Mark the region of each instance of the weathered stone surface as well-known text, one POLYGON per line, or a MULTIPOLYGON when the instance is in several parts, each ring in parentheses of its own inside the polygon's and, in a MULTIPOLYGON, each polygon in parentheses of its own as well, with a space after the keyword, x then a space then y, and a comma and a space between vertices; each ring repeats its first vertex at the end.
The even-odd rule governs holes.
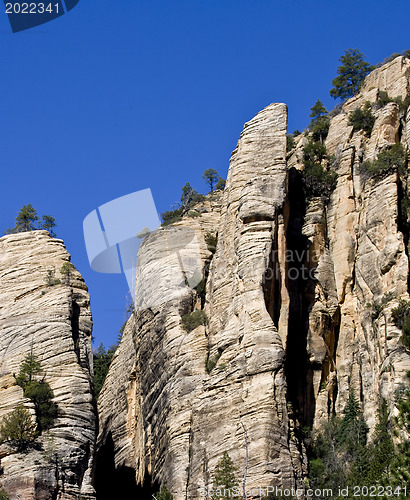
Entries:
POLYGON ((306 137, 302 134, 294 150, 286 156, 286 106, 272 103, 246 125, 233 155, 221 205, 209 209, 198 219, 189 219, 151 234, 140 248, 137 276, 137 311, 129 323, 99 400, 101 423, 99 442, 101 450, 112 436, 116 468, 132 467, 140 485, 149 480, 168 485, 176 500, 200 499, 201 488, 212 487, 216 464, 226 450, 238 469, 237 478, 240 483, 246 470, 246 487, 301 486, 306 472, 305 454, 297 432, 298 425, 318 425, 332 413, 342 414, 350 389, 359 397, 367 423, 372 431, 381 397, 394 409, 396 389, 405 381, 405 372, 410 369, 410 355, 400 342, 401 333, 393 324, 391 313, 399 298, 407 298, 408 258, 399 209, 401 197, 397 173, 371 178, 362 174, 359 166, 365 160, 373 160, 381 150, 400 141, 410 149, 409 120, 395 102, 374 110, 376 121, 370 137, 348 125, 349 113, 369 100, 374 103, 382 89, 392 97, 409 95, 409 60, 400 57, 369 74, 360 94, 346 102, 338 115, 332 118, 326 143, 328 154, 334 156, 339 180, 328 204, 317 198, 305 205, 300 174, 306 137), (177 228, 195 230, 202 266, 210 257, 203 236, 209 231, 218 231, 218 244, 207 278, 205 306, 186 284, 198 263, 196 244, 191 242, 178 261, 173 244, 163 245, 177 228), (180 316, 203 306, 210 321, 187 333, 180 329, 180 316), (191 262, 190 272, 181 279, 181 262, 191 262), (376 305, 384 298, 382 313, 375 315, 376 305))
POLYGON ((59 413, 53 427, 38 439, 38 449, 32 449, 26 454, 16 454, 5 445, 2 446, 1 465, 3 472, 1 483, 14 499, 58 498, 63 499, 94 498, 94 489, 91 482, 95 436, 95 414, 91 389, 92 379, 92 363, 91 340, 92 322, 87 287, 78 271, 73 270, 68 283, 60 271, 62 265, 71 259, 62 241, 50 237, 47 231, 36 231, 4 236, 0 240, 0 418, 22 403, 34 414, 33 404, 24 398, 22 389, 16 385, 13 375, 18 373, 24 357, 32 351, 39 359, 44 369, 45 379, 53 390, 59 413), (50 269, 63 283, 50 286, 47 282, 47 274, 50 269))

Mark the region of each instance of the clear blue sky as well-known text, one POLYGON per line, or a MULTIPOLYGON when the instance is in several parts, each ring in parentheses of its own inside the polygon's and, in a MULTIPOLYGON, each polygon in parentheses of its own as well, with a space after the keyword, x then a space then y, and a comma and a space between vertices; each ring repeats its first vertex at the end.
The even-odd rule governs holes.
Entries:
POLYGON ((202 193, 207 189, 201 177, 204 169, 213 168, 226 177, 230 156, 244 123, 271 102, 286 102, 289 108, 289 130, 304 129, 309 119, 310 108, 319 97, 329 109, 335 105, 328 93, 339 63, 338 59, 347 48, 359 48, 373 65, 393 53, 410 49, 408 25, 410 6, 408 1, 373 1, 244 0, 80 0, 78 6, 57 20, 25 32, 12 34, 5 13, 0 13, 0 43, 1 65, 0 94, 0 158, 2 189, 0 200, 0 231, 12 226, 17 213, 24 204, 30 203, 42 214, 52 214, 56 219, 58 236, 64 239, 73 261, 84 277, 90 289, 96 343, 112 344, 124 319, 127 288, 124 276, 96 274, 89 267, 82 234, 82 219, 96 207, 119 196, 145 188, 151 188, 159 211, 163 211, 179 199, 181 186, 189 182, 202 193))

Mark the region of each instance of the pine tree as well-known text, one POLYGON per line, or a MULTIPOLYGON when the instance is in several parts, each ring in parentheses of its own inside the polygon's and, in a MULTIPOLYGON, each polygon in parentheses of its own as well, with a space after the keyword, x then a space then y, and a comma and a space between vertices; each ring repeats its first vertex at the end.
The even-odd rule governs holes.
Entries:
POLYGON ((213 192, 215 184, 218 182, 219 177, 216 170, 211 168, 206 170, 205 171, 202 177, 210 187, 211 192, 213 192))
POLYGON ((316 120, 322 116, 327 114, 327 110, 324 106, 322 102, 318 99, 315 104, 311 109, 311 114, 309 115, 312 119, 312 122, 316 121, 316 120))
POLYGON ((173 496, 166 486, 165 485, 161 487, 161 490, 154 495, 153 498, 157 500, 173 500, 173 496))
POLYGON ((15 448, 18 453, 24 450, 33 443, 36 437, 36 426, 32 420, 30 412, 20 404, 14 411, 4 417, 2 420, 0 428, 0 442, 6 442, 15 448))
POLYGON ((42 223, 41 225, 42 229, 49 231, 50 235, 54 238, 56 237, 56 232, 55 234, 54 229, 56 225, 55 220, 52 216, 48 215, 43 215, 42 218, 42 223))
MULTIPOLYGON (((229 491, 231 497, 234 488, 238 488, 238 483, 235 476, 235 473, 237 470, 232 461, 228 453, 224 452, 223 456, 218 463, 215 470, 214 483, 214 488, 218 491, 219 489, 223 494, 224 489, 229 491)), ((227 495, 220 495, 217 493, 216 498, 222 498, 227 495)))
POLYGON ((327 136, 329 130, 330 124, 330 120, 327 115, 327 111, 323 104, 319 99, 311 109, 311 113, 310 116, 312 119, 309 126, 311 130, 313 141, 318 141, 322 143, 327 136))
POLYGON ((364 79, 374 68, 374 67, 364 60, 364 55, 357 50, 359 49, 348 49, 343 56, 339 57, 342 64, 337 71, 338 75, 332 82, 333 87, 330 91, 330 95, 334 98, 338 98, 345 99, 351 97, 357 93, 364 79))
POLYGON ((15 378, 18 385, 24 389, 28 386, 27 385, 33 381, 35 376, 42 373, 42 367, 40 362, 37 356, 31 351, 30 353, 26 355, 21 365, 19 373, 15 378))

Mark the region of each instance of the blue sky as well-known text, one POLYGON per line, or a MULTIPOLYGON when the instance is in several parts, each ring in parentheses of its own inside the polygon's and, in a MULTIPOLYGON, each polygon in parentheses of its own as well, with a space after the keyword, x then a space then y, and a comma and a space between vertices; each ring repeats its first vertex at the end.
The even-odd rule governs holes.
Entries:
POLYGON ((83 218, 98 206, 120 196, 150 187, 159 211, 165 211, 180 198, 180 188, 188 181, 201 192, 207 191, 201 175, 206 168, 214 168, 225 178, 232 153, 244 123, 271 102, 286 102, 289 108, 289 130, 303 129, 309 120, 310 108, 319 97, 330 110, 335 103, 328 94, 339 63, 338 59, 347 48, 359 48, 373 65, 393 53, 410 49, 408 26, 410 7, 409 1, 352 1, 343 2, 296 0, 161 0, 82 0, 71 12, 52 22, 24 32, 12 34, 5 12, 0 14, 0 159, 2 186, 0 201, 0 232, 13 225, 16 214, 24 204, 31 203, 40 213, 53 215, 58 223, 57 233, 65 242, 74 263, 84 276, 90 290, 96 343, 113 344, 125 316, 127 285, 124 276, 97 274, 89 268, 82 232, 83 218))

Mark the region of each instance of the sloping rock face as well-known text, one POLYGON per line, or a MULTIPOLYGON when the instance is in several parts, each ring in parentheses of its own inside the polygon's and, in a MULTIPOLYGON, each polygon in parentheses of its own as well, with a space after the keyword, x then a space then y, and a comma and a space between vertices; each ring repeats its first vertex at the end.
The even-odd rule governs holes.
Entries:
POLYGON ((410 111, 393 102, 373 110, 377 118, 370 138, 349 126, 349 112, 369 101, 375 103, 381 90, 403 100, 410 95, 410 60, 400 57, 369 74, 359 95, 347 101, 331 123, 326 145, 339 181, 328 202, 318 197, 305 202, 301 175, 303 151, 307 138, 303 133, 295 150, 286 155, 287 110, 284 104, 271 104, 246 125, 231 160, 226 187, 220 205, 209 207, 199 218, 189 219, 151 234, 140 248, 136 284, 136 310, 129 322, 98 402, 101 422, 98 448, 102 454, 110 449, 113 470, 133 472, 139 487, 153 485, 147 497, 161 484, 166 484, 176 500, 204 498, 214 484, 216 466, 224 452, 228 452, 237 470, 237 479, 254 499, 269 486, 302 487, 307 470, 305 453, 301 439, 301 426, 317 426, 331 414, 341 414, 351 389, 360 400, 369 429, 374 429, 376 412, 383 397, 394 412, 395 392, 405 381, 405 372, 410 369, 410 356, 400 341, 401 333, 392 321, 391 312, 401 298, 408 299, 408 250, 407 217, 402 208, 402 198, 407 192, 407 179, 395 173, 377 177, 365 176, 359 165, 374 158, 384 149, 400 141, 409 150, 410 111), (198 253, 191 241, 180 260, 174 258, 173 246, 165 243, 177 228, 195 229, 206 280, 205 303, 180 275, 181 260, 194 259, 198 253), (188 333, 181 328, 181 317, 195 309, 204 309, 209 320, 188 333), (212 259, 205 241, 205 234, 218 231, 217 251, 212 259))
POLYGON ((58 416, 50 430, 44 432, 37 440, 36 446, 25 453, 17 453, 5 444, 1 448, 1 484, 13 499, 95 499, 92 476, 96 421, 96 413, 92 395, 92 361, 91 338, 92 324, 89 295, 85 284, 79 272, 73 269, 68 277, 60 272, 64 263, 69 262, 70 257, 61 240, 50 238, 48 231, 34 231, 5 236, 0 240, 0 417, 5 416, 21 403, 34 415, 34 407, 30 400, 24 398, 22 389, 16 383, 13 375, 18 373, 23 359, 31 352, 37 356, 43 368, 45 379, 52 388, 58 408, 58 416))

